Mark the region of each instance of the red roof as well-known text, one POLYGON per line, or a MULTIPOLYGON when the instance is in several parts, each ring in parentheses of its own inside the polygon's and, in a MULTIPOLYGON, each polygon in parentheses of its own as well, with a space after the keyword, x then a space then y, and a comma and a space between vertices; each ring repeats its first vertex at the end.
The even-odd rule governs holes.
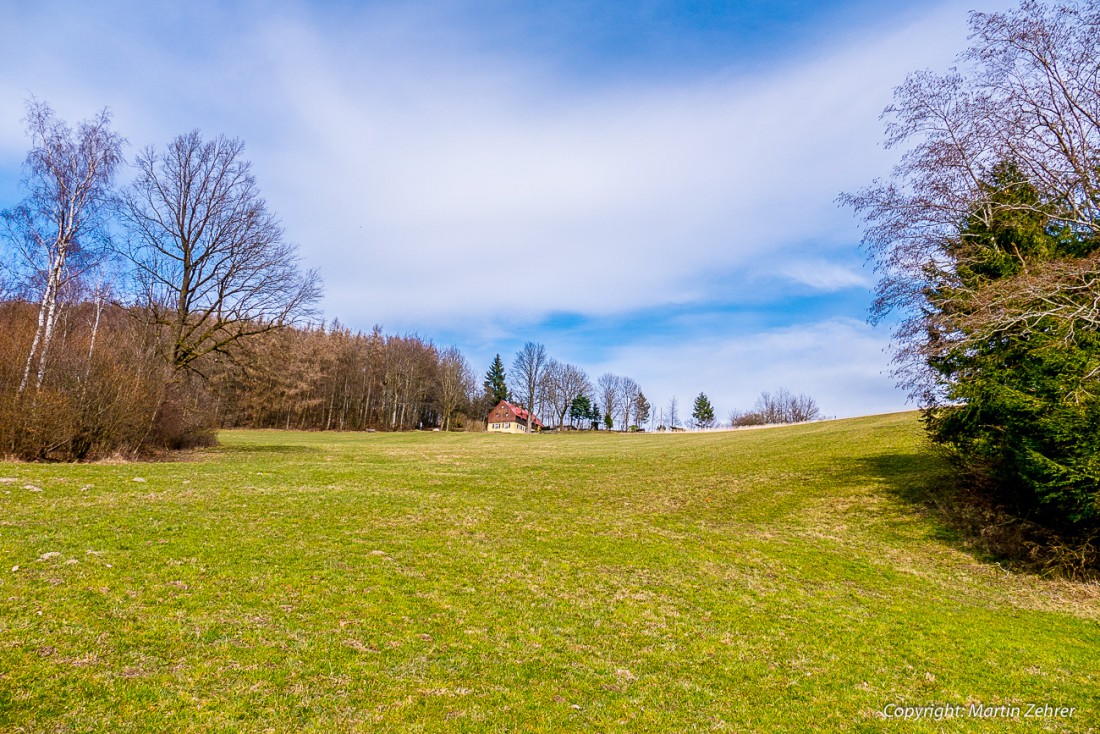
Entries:
MULTIPOLYGON (((516 417, 518 421, 526 422, 528 418, 528 411, 518 406, 516 406, 506 401, 501 401, 494 410, 503 406, 509 409, 516 417)), ((542 422, 536 416, 532 418, 532 424, 541 427, 543 426, 542 422)))

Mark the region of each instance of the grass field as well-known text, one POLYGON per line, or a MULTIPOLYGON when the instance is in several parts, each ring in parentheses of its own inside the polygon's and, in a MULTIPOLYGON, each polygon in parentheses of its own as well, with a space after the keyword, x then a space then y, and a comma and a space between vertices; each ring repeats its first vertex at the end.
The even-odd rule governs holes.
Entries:
POLYGON ((944 482, 947 469, 926 451, 913 413, 766 430, 694 435, 543 435, 224 432, 220 447, 176 462, 80 465, 0 464, 0 732, 339 731, 1096 731, 1100 721, 1100 590, 1095 586, 1013 574, 978 556, 925 512, 920 498, 944 482), (904 721, 882 716, 888 704, 1020 706, 1019 717, 904 721), (1031 703, 1075 708, 1073 716, 1025 718, 1031 703))

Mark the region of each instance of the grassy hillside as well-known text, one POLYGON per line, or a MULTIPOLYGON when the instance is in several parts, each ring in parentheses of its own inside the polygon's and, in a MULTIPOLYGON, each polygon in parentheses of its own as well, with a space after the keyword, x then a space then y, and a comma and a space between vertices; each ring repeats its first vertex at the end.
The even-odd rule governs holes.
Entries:
POLYGON ((777 429, 700 435, 313 434, 227 431, 219 449, 170 464, 0 465, 0 731, 801 731, 1095 731, 1100 714, 1100 595, 1096 586, 1013 575, 967 552, 914 501, 944 478, 945 467, 926 454, 913 413, 777 429), (882 718, 887 704, 1020 705, 1021 718, 906 722, 882 718), (1071 717, 1032 719, 1022 716, 1030 702, 1077 708, 1071 717))

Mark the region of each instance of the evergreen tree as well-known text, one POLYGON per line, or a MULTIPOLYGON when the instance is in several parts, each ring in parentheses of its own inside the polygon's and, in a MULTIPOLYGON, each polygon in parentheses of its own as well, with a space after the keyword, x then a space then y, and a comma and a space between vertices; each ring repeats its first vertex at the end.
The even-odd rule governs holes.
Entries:
MULTIPOLYGON (((1056 222, 1043 210, 1055 208, 1042 202, 1036 189, 1012 163, 994 167, 983 208, 995 214, 970 217, 948 250, 957 265, 951 279, 926 295, 942 325, 930 340, 927 361, 950 403, 926 410, 924 419, 935 441, 948 446, 964 470, 989 487, 1007 506, 1031 513, 1051 525, 1097 522, 1100 517, 1100 467, 1096 458, 1100 453, 1100 403, 1094 378, 1100 369, 1100 337, 1095 330, 1043 314, 1050 302, 1016 296, 1011 286, 1048 267, 1100 250, 1100 243, 1056 222), (990 330, 982 319, 993 301, 1005 311, 1015 306, 1014 300, 1035 315, 1014 325, 990 330)), ((1082 311, 1093 295, 1081 296, 1082 311)))
POLYGON ((506 375, 504 366, 501 357, 497 353, 486 375, 484 383, 485 393, 489 402, 493 405, 508 399, 508 389, 506 383, 506 375))
POLYGON ((643 393, 639 391, 635 399, 635 417, 636 425, 640 427, 644 426, 649 420, 651 412, 651 406, 643 393))
POLYGON ((593 400, 590 403, 590 411, 588 415, 588 418, 591 423, 592 430, 597 430, 602 419, 602 417, 597 401, 593 400))
POLYGON ((570 406, 569 415, 571 422, 581 421, 589 419, 591 411, 591 403, 588 397, 582 394, 575 397, 572 401, 570 406))
POLYGON ((694 401, 692 416, 697 428, 703 428, 712 426, 715 419, 714 409, 707 396, 701 392, 694 401))
POLYGON ((1015 11, 970 14, 971 45, 960 57, 964 63, 942 75, 923 70, 906 77, 885 114, 887 146, 904 152, 889 177, 841 199, 866 219, 864 243, 880 277, 872 320, 895 319, 896 376, 922 404, 932 438, 949 449, 972 483, 986 488, 1004 508, 1032 522, 1093 532, 1100 524, 1100 213, 1100 156, 1096 144, 1100 46, 1096 40, 1097 1, 1048 3, 1025 1, 1015 11))

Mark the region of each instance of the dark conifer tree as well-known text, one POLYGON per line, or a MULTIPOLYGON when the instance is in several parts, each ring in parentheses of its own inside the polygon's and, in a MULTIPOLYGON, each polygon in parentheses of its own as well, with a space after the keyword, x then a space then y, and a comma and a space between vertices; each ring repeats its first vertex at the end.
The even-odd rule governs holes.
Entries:
POLYGON ((497 353, 486 375, 484 383, 485 391, 488 400, 492 405, 496 405, 501 401, 508 399, 508 390, 506 382, 506 372, 501 357, 497 353))
POLYGON ((701 392, 694 401, 692 416, 694 420, 696 427, 701 428, 710 427, 714 422, 715 418, 714 409, 707 396, 701 392))

